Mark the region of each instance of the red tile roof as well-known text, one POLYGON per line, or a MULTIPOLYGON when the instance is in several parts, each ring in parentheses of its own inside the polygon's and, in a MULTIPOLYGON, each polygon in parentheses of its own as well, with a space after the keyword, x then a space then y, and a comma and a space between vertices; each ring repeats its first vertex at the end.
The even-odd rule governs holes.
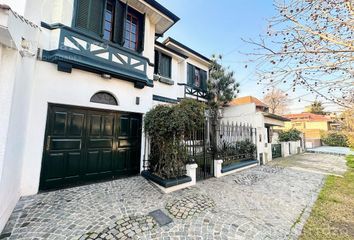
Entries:
POLYGON ((287 114, 282 117, 284 117, 292 120, 293 121, 327 121, 325 122, 331 121, 331 117, 322 115, 310 113, 300 113, 298 114, 287 114))

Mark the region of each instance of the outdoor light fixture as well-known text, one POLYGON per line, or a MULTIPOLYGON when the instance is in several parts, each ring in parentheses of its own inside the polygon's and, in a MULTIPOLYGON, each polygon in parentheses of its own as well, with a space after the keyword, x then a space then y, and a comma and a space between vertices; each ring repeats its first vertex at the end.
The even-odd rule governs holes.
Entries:
POLYGON ((101 74, 101 77, 105 79, 111 79, 111 75, 110 74, 106 74, 105 73, 101 74))

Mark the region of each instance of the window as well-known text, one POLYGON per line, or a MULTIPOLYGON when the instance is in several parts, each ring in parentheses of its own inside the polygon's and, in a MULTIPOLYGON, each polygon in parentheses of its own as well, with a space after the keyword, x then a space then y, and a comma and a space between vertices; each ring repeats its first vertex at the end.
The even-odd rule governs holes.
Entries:
POLYGON ((139 23, 138 18, 131 13, 128 13, 125 25, 125 40, 124 47, 126 47, 133 50, 137 50, 138 46, 138 33, 139 23))
POLYGON ((195 68, 194 73, 194 77, 193 81, 194 79, 194 84, 193 84, 194 86, 199 88, 201 84, 200 83, 200 70, 197 68, 195 68))
POLYGON ((169 56, 165 54, 158 51, 155 51, 155 62, 154 73, 167 78, 171 78, 171 72, 172 58, 169 56))
POLYGON ((113 0, 107 0, 104 17, 104 31, 103 38, 110 41, 113 40, 113 31, 114 13, 114 5, 113 0))
POLYGON ((118 102, 116 98, 111 94, 110 93, 101 91, 102 92, 98 92, 91 97, 90 102, 98 103, 103 104, 113 105, 117 106, 118 104, 118 102))
POLYGON ((135 51, 142 52, 144 48, 145 15, 129 7, 124 3, 118 0, 76 0, 76 4, 75 27, 88 31, 108 41, 110 41, 135 51))
POLYGON ((207 72, 196 67, 188 63, 187 68, 187 84, 190 86, 204 90, 208 89, 207 88, 207 72))

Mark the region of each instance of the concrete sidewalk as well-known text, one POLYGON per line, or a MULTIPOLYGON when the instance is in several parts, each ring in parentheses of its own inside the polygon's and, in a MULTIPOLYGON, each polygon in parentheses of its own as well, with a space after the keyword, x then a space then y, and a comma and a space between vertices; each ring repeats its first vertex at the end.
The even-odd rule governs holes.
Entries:
POLYGON ((322 146, 320 147, 309 149, 307 149, 307 152, 318 153, 328 154, 341 155, 346 155, 353 154, 354 156, 354 151, 351 151, 350 148, 346 147, 338 147, 326 146, 322 146))

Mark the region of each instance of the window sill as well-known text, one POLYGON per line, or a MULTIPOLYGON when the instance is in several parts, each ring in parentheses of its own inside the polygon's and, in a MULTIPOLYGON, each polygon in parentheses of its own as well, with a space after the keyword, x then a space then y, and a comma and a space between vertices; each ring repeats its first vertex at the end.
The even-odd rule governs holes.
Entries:
POLYGON ((174 81, 172 79, 158 75, 154 74, 154 78, 153 76, 154 81, 158 81, 162 83, 164 83, 170 85, 174 85, 174 81))

